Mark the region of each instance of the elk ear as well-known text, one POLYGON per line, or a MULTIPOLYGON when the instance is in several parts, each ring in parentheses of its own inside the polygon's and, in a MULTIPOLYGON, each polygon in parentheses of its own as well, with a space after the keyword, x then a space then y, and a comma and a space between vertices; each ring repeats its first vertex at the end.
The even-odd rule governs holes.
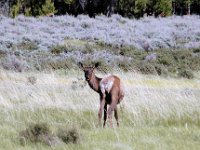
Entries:
POLYGON ((83 65, 80 61, 78 64, 79 68, 83 69, 83 65))

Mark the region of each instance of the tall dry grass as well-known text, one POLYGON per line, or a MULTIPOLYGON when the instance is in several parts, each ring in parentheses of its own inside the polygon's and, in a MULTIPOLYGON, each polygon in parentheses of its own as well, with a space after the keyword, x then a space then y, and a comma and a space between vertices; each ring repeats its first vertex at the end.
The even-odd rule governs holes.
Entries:
MULTIPOLYGON (((143 124, 147 121, 148 123, 155 124, 162 122, 172 123, 175 122, 200 124, 200 84, 199 79, 188 80, 186 79, 164 78, 156 76, 146 76, 135 73, 114 72, 124 81, 126 91, 126 95, 120 107, 123 112, 127 112, 132 115, 129 119, 133 121, 134 124, 143 124)), ((54 108, 68 111, 72 110, 78 112, 85 111, 87 110, 97 112, 99 105, 99 99, 98 94, 91 90, 84 80, 82 72, 76 71, 71 71, 63 73, 57 73, 53 72, 49 73, 16 73, 0 70, 0 108, 12 110, 33 110, 47 108, 54 108), (30 82, 30 78, 34 78, 34 83, 30 82)), ((101 77, 105 75, 97 73, 101 77)))

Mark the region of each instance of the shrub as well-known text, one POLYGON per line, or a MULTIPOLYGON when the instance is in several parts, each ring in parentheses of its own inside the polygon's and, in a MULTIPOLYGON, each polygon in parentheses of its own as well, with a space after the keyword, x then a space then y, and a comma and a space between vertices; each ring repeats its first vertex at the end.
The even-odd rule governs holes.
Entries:
POLYGON ((178 62, 183 61, 183 60, 191 58, 192 55, 192 51, 190 50, 176 50, 172 52, 171 55, 173 55, 174 59, 178 62))
POLYGON ((31 124, 28 128, 24 130, 19 133, 19 139, 21 144, 24 145, 29 142, 31 142, 35 143, 39 142, 43 143, 48 144, 52 137, 53 137, 50 131, 49 126, 45 123, 39 123, 37 124, 31 124))
POLYGON ((187 69, 183 69, 185 68, 181 69, 180 69, 178 73, 178 76, 181 77, 185 78, 190 79, 194 78, 194 75, 192 71, 187 69))
POLYGON ((34 42, 30 41, 25 41, 21 42, 21 43, 17 45, 18 49, 23 50, 29 50, 29 51, 33 50, 37 50, 38 49, 38 45, 34 42))
POLYGON ((89 23, 85 22, 84 21, 81 25, 82 28, 86 29, 91 27, 91 25, 89 23))
POLYGON ((79 134, 77 129, 73 128, 70 129, 66 128, 62 128, 64 129, 59 129, 57 136, 65 143, 68 144, 70 143, 77 144, 80 142, 80 134, 79 134))
POLYGON ((32 84, 32 85, 36 84, 37 78, 33 76, 31 76, 27 78, 27 82, 32 84))
POLYGON ((83 51, 81 52, 85 54, 89 53, 89 54, 93 52, 94 51, 93 48, 94 50, 94 45, 88 42, 84 44, 84 48, 80 50, 83 51))
POLYGON ((131 61, 127 60, 128 59, 124 59, 118 62, 117 63, 119 68, 123 70, 123 71, 127 71, 131 70, 132 66, 132 65, 131 61))
POLYGON ((51 47, 51 49, 50 50, 52 54, 56 54, 57 55, 62 53, 66 51, 67 51, 67 47, 64 45, 58 45, 51 47))
POLYGON ((94 61, 91 59, 85 59, 84 61, 83 59, 83 64, 86 66, 93 66, 97 63, 99 63, 99 65, 97 69, 101 72, 107 73, 108 72, 111 70, 112 70, 110 64, 109 66, 106 62, 106 60, 101 59, 97 59, 94 61))
POLYGON ((28 67, 27 62, 19 58, 14 55, 10 55, 12 56, 9 56, 1 60, 1 64, 3 68, 7 70, 11 70, 15 71, 20 72, 28 70, 28 67))
POLYGON ((158 60, 159 64, 162 64, 166 66, 169 66, 173 63, 172 62, 170 58, 166 56, 162 56, 161 58, 160 56, 158 60))
POLYGON ((109 65, 103 60, 97 60, 91 63, 93 66, 97 63, 99 63, 99 65, 97 69, 101 72, 108 73, 106 72, 110 72, 112 69, 115 69, 113 68, 109 65))
POLYGON ((142 73, 145 74, 157 74, 157 72, 154 65, 156 64, 152 63, 146 62, 148 63, 144 62, 143 62, 137 65, 137 70, 142 73))
POLYGON ((119 53, 120 55, 125 56, 134 57, 136 53, 137 53, 141 54, 141 50, 139 53, 139 51, 137 52, 133 49, 128 47, 124 47, 122 48, 121 48, 119 53))
POLYGON ((3 14, 5 16, 9 16, 9 1, 5 0, 1 0, 0 3, 0 14, 3 14))
POLYGON ((188 61, 189 64, 189 67, 191 70, 198 71, 200 70, 200 54, 196 56, 193 56, 189 61, 188 59, 189 63, 188 61))
POLYGON ((2 58, 6 56, 7 52, 3 51, 4 50, 0 50, 0 59, 2 56, 2 58))
POLYGON ((146 62, 153 62, 157 60, 157 55, 158 54, 155 53, 147 55, 144 59, 146 62))
POLYGON ((178 68, 183 68, 195 71, 198 71, 200 68, 200 56, 197 49, 195 50, 186 50, 176 51, 172 53, 173 56, 175 61, 176 61, 175 63, 177 64, 178 68))
POLYGON ((160 52, 159 56, 158 54, 158 59, 157 60, 158 64, 161 64, 165 66, 169 66, 174 64, 174 59, 172 55, 170 54, 172 53, 168 53, 168 54, 165 52, 160 52))
POLYGON ((169 71, 168 70, 164 65, 156 64, 155 67, 155 69, 158 75, 161 76, 168 76, 169 75, 169 71))
POLYGON ((197 49, 193 49, 193 53, 200 53, 200 48, 195 48, 197 49))

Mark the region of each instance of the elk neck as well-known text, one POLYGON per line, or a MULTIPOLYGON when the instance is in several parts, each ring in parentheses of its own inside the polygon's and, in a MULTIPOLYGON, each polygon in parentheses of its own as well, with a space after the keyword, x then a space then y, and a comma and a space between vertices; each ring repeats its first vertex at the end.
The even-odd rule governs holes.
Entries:
POLYGON ((98 77, 94 74, 93 73, 92 77, 88 82, 89 86, 95 91, 99 93, 100 91, 100 81, 103 79, 98 77))

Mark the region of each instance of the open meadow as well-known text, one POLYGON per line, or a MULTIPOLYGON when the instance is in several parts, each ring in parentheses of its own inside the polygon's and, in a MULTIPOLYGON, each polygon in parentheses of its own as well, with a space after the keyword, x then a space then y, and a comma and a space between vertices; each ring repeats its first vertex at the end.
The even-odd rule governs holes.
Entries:
MULTIPOLYGON (((73 70, 46 73, 44 72, 36 72, 18 73, 0 70, 0 75, 0 128, 0 149, 49 149, 49 145, 54 149, 127 149, 125 150, 137 149, 199 149, 200 135, 200 82, 199 78, 191 80, 185 79, 163 78, 158 76, 142 75, 133 72, 125 73, 119 71, 113 73, 118 75, 124 82, 126 89, 126 95, 123 102, 118 106, 119 112, 120 126, 118 129, 114 119, 114 129, 109 129, 108 123, 105 129, 98 126, 98 115, 99 99, 97 94, 91 90, 84 80, 82 72, 73 70), (46 142, 34 142, 24 139, 24 143, 20 139, 20 132, 28 128, 32 124, 46 124, 50 128, 51 136, 57 136, 60 130, 75 129, 80 137, 78 144, 65 144, 59 140, 49 140, 47 145, 46 142)), ((98 77, 104 74, 97 72, 98 77)))

